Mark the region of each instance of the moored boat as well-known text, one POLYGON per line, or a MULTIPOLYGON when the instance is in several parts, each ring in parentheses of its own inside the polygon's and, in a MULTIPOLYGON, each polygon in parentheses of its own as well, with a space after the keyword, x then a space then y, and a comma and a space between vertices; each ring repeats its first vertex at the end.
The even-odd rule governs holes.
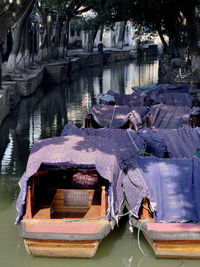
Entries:
POLYGON ((90 111, 86 117, 84 126, 87 128, 107 128, 126 129, 130 128, 136 130, 142 126, 146 118, 149 111, 149 108, 142 106, 135 106, 135 107, 112 105, 97 104, 93 106, 93 107, 90 111))
POLYGON ((28 253, 34 256, 57 257, 91 257, 95 254, 99 244, 103 238, 107 236, 114 227, 116 218, 120 211, 118 203, 122 203, 122 194, 119 198, 114 189, 120 177, 120 169, 114 156, 106 152, 105 148, 109 150, 109 145, 105 142, 105 146, 101 145, 102 152, 95 145, 99 138, 84 138, 77 136, 64 136, 39 141, 35 143, 28 160, 26 171, 20 181, 21 190, 17 201, 19 232, 20 236, 24 238, 25 247, 28 253))
POLYGON ((154 251, 155 255, 159 258, 200 258, 200 231, 199 186, 200 160, 196 156, 192 159, 160 159, 152 157, 146 157, 135 160, 129 163, 128 176, 123 181, 127 204, 127 207, 130 212, 130 224, 134 227, 138 228, 138 232, 142 231, 144 236, 154 251))

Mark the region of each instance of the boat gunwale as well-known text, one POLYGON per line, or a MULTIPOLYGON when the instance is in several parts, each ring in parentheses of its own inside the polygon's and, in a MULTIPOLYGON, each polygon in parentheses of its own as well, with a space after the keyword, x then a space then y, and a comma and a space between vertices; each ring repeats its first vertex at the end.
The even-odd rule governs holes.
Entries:
POLYGON ((39 232, 30 232, 25 229, 25 226, 26 220, 24 220, 19 223, 19 235, 23 238, 34 239, 53 240, 66 240, 73 241, 80 240, 101 240, 107 236, 111 231, 111 230, 115 227, 111 226, 111 222, 106 223, 100 230, 99 232, 95 233, 89 233, 85 234, 81 233, 59 233, 39 232))
POLYGON ((147 230, 147 226, 148 222, 146 221, 138 220, 132 217, 131 216, 130 221, 133 227, 139 228, 140 226, 140 230, 146 234, 150 239, 155 240, 161 240, 165 241, 170 240, 199 240, 200 242, 200 230, 199 232, 191 231, 176 231, 172 232, 168 231, 161 231, 147 230))

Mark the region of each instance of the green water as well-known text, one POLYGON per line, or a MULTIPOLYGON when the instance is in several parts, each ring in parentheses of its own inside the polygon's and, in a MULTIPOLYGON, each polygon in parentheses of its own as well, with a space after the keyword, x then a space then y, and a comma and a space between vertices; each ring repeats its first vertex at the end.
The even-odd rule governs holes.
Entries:
POLYGON ((129 225, 126 217, 120 222, 119 226, 102 241, 96 254, 92 259, 36 258, 27 255, 24 246, 23 241, 18 235, 18 228, 14 224, 16 215, 15 204, 19 191, 18 182, 25 169, 28 156, 31 148, 35 140, 55 136, 59 136, 63 128, 66 123, 73 123, 80 127, 88 110, 95 104, 97 95, 110 89, 118 92, 132 93, 131 86, 138 85, 145 85, 152 82, 156 82, 158 78, 157 75, 158 61, 152 61, 148 63, 139 64, 136 62, 127 62, 119 63, 101 68, 87 69, 78 73, 74 74, 68 82, 59 86, 50 86, 39 89, 34 96, 23 100, 16 110, 5 120, 0 130, 0 167, 1 171, 0 178, 0 267, 35 267, 39 266, 50 267, 92 267, 105 266, 140 267, 144 266, 151 267, 179 266, 190 267, 195 267, 200 266, 200 260, 160 260, 156 259, 150 247, 141 234, 140 237, 140 244, 145 253, 149 255, 148 257, 143 256, 138 246, 137 235, 136 231, 132 234, 129 230, 129 225))

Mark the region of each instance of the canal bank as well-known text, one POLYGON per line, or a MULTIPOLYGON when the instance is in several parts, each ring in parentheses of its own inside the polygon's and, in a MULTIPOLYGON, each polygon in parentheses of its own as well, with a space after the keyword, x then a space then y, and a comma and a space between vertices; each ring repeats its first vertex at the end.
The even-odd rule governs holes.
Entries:
POLYGON ((63 82, 69 78, 71 74, 82 69, 87 68, 91 68, 97 66, 101 66, 115 62, 120 61, 126 60, 133 59, 137 57, 136 51, 131 51, 115 50, 111 51, 88 53, 77 53, 63 59, 55 60, 51 60, 42 64, 34 64, 28 69, 26 73, 12 74, 8 74, 6 71, 6 65, 4 66, 3 71, 3 79, 2 90, 0 90, 0 126, 4 120, 15 108, 18 105, 22 98, 30 96, 34 94, 37 89, 40 85, 54 85, 59 84, 63 82))

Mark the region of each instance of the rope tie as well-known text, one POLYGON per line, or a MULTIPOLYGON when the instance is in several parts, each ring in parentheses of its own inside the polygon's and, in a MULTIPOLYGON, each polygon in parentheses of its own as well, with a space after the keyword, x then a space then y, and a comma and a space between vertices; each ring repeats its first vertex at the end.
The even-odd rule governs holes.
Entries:
POLYGON ((116 108, 116 106, 114 106, 114 107, 111 120, 109 124, 109 128, 111 128, 113 121, 116 108))
POLYGON ((150 256, 146 254, 143 250, 140 244, 140 234, 141 228, 144 223, 148 222, 148 220, 141 222, 138 228, 137 239, 138 246, 142 254, 147 257, 148 256, 150 256))
POLYGON ((107 216, 99 216, 97 217, 85 218, 75 219, 69 220, 65 220, 66 223, 70 223, 74 222, 83 221, 93 220, 103 218, 107 218, 107 216))

